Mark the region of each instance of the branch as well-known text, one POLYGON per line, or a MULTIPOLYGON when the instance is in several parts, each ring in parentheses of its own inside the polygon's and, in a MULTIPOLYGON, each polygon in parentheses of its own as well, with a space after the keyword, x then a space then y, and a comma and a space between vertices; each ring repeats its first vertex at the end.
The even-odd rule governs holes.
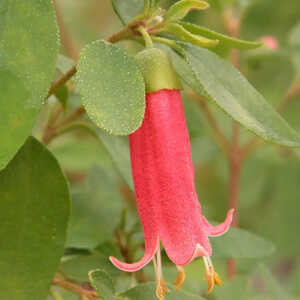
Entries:
MULTIPOLYGON (((52 95, 53 95, 58 88, 63 85, 68 81, 76 74, 77 70, 75 64, 70 70, 55 81, 51 86, 49 90, 48 94, 46 98, 47 99, 52 95)), ((133 35, 133 30, 132 32, 131 27, 126 26, 120 31, 107 38, 107 41, 111 43, 115 43, 121 40, 128 38, 133 35)))
POLYGON ((99 298, 94 290, 88 290, 79 285, 76 284, 67 280, 58 278, 54 278, 53 282, 51 283, 54 285, 59 286, 72 292, 77 294, 78 295, 82 298, 86 298, 88 300, 101 300, 101 298, 99 298))
POLYGON ((85 110, 83 106, 78 107, 77 109, 66 118, 62 121, 56 125, 55 124, 59 116, 62 111, 62 109, 61 105, 60 105, 56 112, 50 118, 48 122, 42 138, 43 143, 47 145, 51 142, 53 138, 57 136, 62 130, 63 128, 68 127, 68 125, 79 118, 83 115, 85 114, 85 110))
POLYGON ((290 102, 298 97, 300 97, 300 81, 294 81, 289 88, 285 95, 283 99, 279 104, 277 108, 278 111, 283 111, 290 102))
POLYGON ((76 65, 74 65, 70 70, 55 81, 51 86, 49 90, 48 94, 46 98, 47 99, 52 95, 53 95, 58 88, 63 85, 75 75, 77 71, 76 69, 76 65))
MULTIPOLYGON (((228 204, 229 208, 234 208, 235 212, 232 224, 233 227, 238 227, 238 219, 237 215, 239 200, 240 179, 241 175, 241 170, 243 162, 244 157, 242 152, 240 148, 240 126, 235 120, 232 129, 232 145, 229 152, 228 160, 230 172, 229 186, 228 199, 228 204)), ((237 14, 233 9, 229 9, 224 12, 223 17, 224 24, 226 29, 229 34, 234 37, 238 37, 240 29, 241 22, 240 18, 237 14)), ((228 279, 232 279, 236 273, 236 261, 233 259, 229 259, 227 262, 227 275, 228 279)), ((239 68, 240 58, 239 52, 236 48, 231 51, 231 56, 230 58, 232 63, 237 69, 239 68)))

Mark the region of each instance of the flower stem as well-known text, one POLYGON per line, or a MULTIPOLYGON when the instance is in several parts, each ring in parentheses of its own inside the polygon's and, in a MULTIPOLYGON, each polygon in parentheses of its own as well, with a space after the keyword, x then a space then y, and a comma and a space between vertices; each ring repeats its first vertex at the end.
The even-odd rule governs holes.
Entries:
POLYGON ((147 31, 144 26, 139 26, 137 29, 137 30, 142 36, 144 40, 146 48, 151 48, 153 47, 153 43, 151 37, 147 31))

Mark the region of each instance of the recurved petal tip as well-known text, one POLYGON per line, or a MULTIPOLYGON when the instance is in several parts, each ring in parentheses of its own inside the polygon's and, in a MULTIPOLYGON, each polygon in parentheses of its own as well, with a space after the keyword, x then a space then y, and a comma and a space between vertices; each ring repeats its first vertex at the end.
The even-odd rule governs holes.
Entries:
POLYGON ((109 258, 113 265, 119 269, 123 271, 130 272, 134 272, 139 270, 149 263, 152 259, 157 251, 159 246, 159 240, 157 235, 157 238, 151 240, 149 244, 146 239, 146 247, 144 255, 138 262, 132 263, 125 263, 120 261, 116 258, 111 256, 109 258))
POLYGON ((202 219, 205 227, 208 232, 209 236, 215 237, 213 236, 218 236, 222 235, 228 231, 231 225, 233 217, 234 211, 234 209, 230 209, 227 213, 227 214, 226 218, 224 222, 216 226, 212 226, 203 215, 202 219))
POLYGON ((142 268, 151 261, 152 258, 150 257, 143 257, 139 262, 128 264, 130 263, 125 263, 120 261, 114 257, 110 256, 109 258, 113 265, 119 269, 123 271, 130 272, 134 272, 139 270, 142 268))

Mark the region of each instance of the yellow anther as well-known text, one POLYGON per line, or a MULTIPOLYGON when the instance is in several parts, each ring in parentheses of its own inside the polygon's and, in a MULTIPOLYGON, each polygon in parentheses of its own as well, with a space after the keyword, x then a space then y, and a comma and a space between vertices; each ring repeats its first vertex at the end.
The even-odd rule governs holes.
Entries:
POLYGON ((156 290, 156 295, 158 300, 164 300, 164 296, 166 295, 169 290, 164 280, 163 281, 162 267, 161 254, 160 249, 160 245, 158 245, 158 249, 156 254, 153 258, 153 262, 155 271, 156 281, 157 285, 156 290))
POLYGON ((207 292, 207 294, 210 294, 212 291, 214 287, 215 283, 214 275, 214 271, 212 265, 211 267, 210 265, 209 270, 207 270, 205 278, 208 283, 207 292))
POLYGON ((186 277, 185 272, 183 267, 179 266, 177 266, 178 272, 178 274, 176 280, 172 284, 176 286, 176 290, 179 290, 182 286, 184 283, 186 277))
POLYGON ((157 280, 156 295, 158 299, 159 300, 164 300, 165 295, 167 294, 169 290, 164 280, 162 279, 158 281, 157 280))
POLYGON ((220 277, 217 272, 215 272, 212 266, 209 266, 209 270, 207 270, 205 279, 208 283, 207 294, 210 294, 212 291, 215 285, 221 286, 222 285, 222 281, 220 277))
POLYGON ((222 281, 220 277, 217 272, 214 272, 214 278, 215 284, 218 284, 216 285, 221 286, 222 285, 222 281))

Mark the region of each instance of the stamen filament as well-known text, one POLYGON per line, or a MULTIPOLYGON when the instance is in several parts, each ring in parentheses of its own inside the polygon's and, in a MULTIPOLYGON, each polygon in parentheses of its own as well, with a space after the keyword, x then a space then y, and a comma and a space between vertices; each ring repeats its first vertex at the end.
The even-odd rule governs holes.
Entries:
POLYGON ((214 269, 213 265, 209 256, 203 256, 203 259, 206 271, 206 275, 205 278, 208 283, 207 294, 211 293, 213 289, 215 284, 217 284, 219 287, 222 283, 221 279, 217 272, 214 271, 214 269))
POLYGON ((155 271, 156 283, 157 281, 156 295, 159 300, 164 300, 164 297, 169 290, 163 278, 162 270, 162 266, 161 255, 160 245, 159 245, 155 256, 153 258, 153 262, 155 271))

